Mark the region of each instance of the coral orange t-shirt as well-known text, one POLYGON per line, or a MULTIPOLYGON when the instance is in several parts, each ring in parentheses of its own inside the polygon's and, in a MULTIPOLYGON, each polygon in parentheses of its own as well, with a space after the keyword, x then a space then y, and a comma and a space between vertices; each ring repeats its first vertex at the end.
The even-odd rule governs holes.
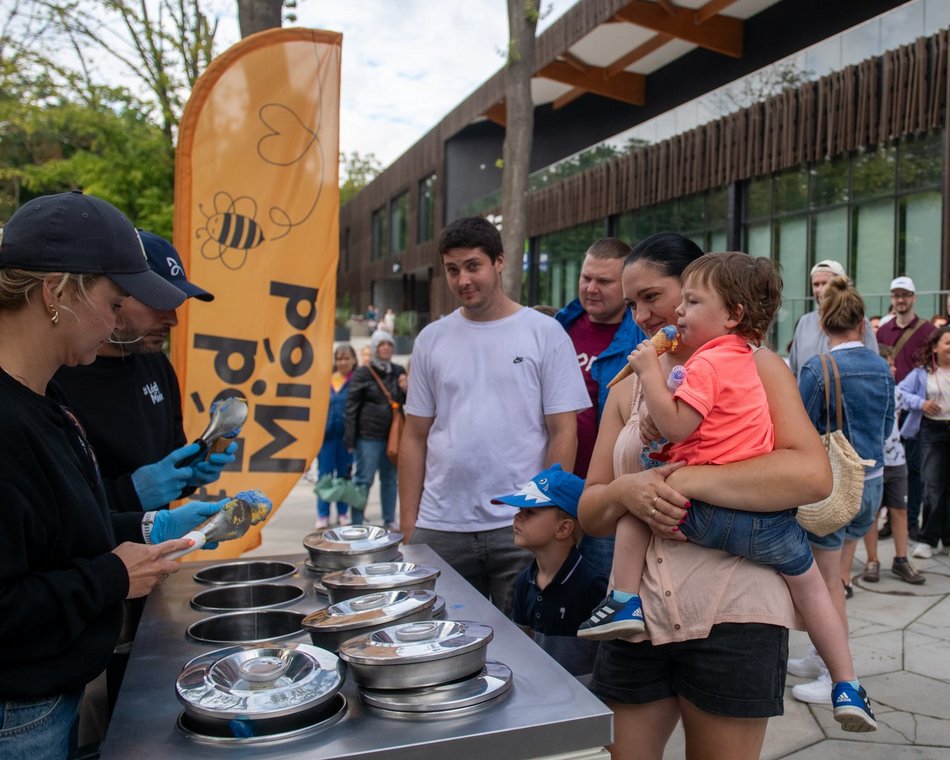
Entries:
POLYGON ((684 461, 689 465, 722 464, 745 460, 772 451, 774 444, 774 430, 769 413, 767 397, 755 366, 752 350, 742 337, 730 334, 711 340, 698 349, 685 364, 686 378, 673 396, 696 410, 703 418, 697 429, 687 438, 671 447, 670 458, 674 461, 684 461))

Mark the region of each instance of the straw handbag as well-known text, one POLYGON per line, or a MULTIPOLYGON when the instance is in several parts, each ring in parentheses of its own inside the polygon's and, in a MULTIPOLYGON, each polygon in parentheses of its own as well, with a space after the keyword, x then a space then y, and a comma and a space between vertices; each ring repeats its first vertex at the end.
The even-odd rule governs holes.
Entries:
POLYGON ((875 461, 862 459, 842 432, 842 414, 843 398, 838 367, 831 354, 822 354, 820 358, 823 373, 826 411, 826 432, 823 438, 831 466, 833 478, 833 490, 827 498, 819 502, 798 507, 797 521, 805 529, 815 535, 824 536, 848 524, 860 510, 864 485, 864 467, 873 465, 875 461), (835 431, 831 433, 831 412, 829 364, 834 377, 835 389, 836 423, 835 431))

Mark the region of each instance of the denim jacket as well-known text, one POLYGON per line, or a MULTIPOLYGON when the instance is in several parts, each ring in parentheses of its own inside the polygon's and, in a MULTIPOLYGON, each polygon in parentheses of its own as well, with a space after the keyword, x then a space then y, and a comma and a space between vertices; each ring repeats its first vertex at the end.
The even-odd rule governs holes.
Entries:
MULTIPOLYGON (((860 344, 831 351, 839 369, 843 398, 843 432, 858 454, 865 459, 874 459, 875 467, 866 468, 866 472, 883 467, 883 444, 894 425, 895 404, 894 381, 886 361, 860 344)), ((799 376, 800 393, 809 417, 819 432, 824 434, 826 425, 824 393, 824 380, 819 356, 814 356, 805 363, 799 376)), ((831 379, 831 425, 835 426, 836 406, 837 402, 833 379, 831 379)))
POLYGON ((899 389, 902 395, 904 406, 908 411, 900 431, 901 437, 909 439, 918 437, 922 414, 922 407, 927 398, 927 374, 925 368, 917 367, 910 372, 899 384, 899 389))
MULTIPOLYGON (((619 327, 608 347, 600 353, 590 370, 591 377, 598 383, 598 403, 597 408, 598 422, 604 408, 609 390, 607 385, 613 378, 627 363, 627 357, 638 344, 648 338, 633 320, 630 309, 626 309, 619 327)), ((577 298, 555 314, 555 319, 567 330, 570 325, 584 314, 584 310, 577 298)))

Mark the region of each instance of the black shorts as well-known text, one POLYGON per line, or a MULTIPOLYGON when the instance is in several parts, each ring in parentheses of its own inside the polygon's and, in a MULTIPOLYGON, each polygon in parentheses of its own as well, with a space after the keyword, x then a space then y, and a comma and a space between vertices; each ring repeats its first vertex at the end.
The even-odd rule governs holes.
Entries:
POLYGON ((599 647, 589 689, 600 698, 626 704, 643 704, 680 695, 705 712, 729 717, 758 718, 782 715, 788 653, 788 629, 779 626, 756 623, 723 623, 714 626, 707 638, 654 646, 650 642, 630 643, 618 640, 602 641, 599 647))

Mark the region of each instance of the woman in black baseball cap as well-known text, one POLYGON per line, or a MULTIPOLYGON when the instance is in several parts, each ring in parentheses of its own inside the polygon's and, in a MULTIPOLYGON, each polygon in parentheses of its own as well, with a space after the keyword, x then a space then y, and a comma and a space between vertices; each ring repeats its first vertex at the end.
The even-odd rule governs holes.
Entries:
POLYGON ((149 269, 136 229, 118 210, 101 199, 73 192, 34 199, 18 210, 3 229, 0 245, 0 468, 0 647, 0 757, 65 758, 75 747, 75 730, 83 687, 104 669, 119 637, 124 599, 143 596, 179 567, 166 555, 193 545, 189 539, 164 540, 183 535, 219 509, 224 502, 187 505, 160 513, 111 513, 95 456, 76 417, 60 401, 50 378, 61 365, 90 364, 115 327, 118 309, 129 293, 156 308, 175 308, 186 295, 149 269))

